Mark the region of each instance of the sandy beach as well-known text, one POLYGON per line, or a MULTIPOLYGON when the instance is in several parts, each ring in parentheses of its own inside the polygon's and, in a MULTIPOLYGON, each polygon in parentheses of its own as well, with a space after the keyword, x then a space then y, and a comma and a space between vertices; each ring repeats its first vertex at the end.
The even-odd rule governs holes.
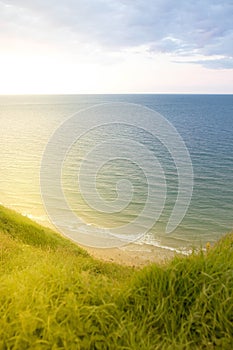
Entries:
MULTIPOLYGON (((179 253, 168 249, 147 244, 139 244, 131 243, 122 247, 116 248, 102 248, 90 247, 79 244, 81 243, 76 243, 70 240, 85 250, 93 257, 100 260, 107 262, 112 262, 123 265, 129 266, 142 267, 152 263, 163 264, 170 260, 179 253)), ((44 222, 36 221, 40 224, 50 228, 60 234, 55 226, 49 222, 44 222)))
POLYGON ((130 244, 120 248, 112 248, 108 249, 104 248, 100 248, 82 247, 92 256, 98 259, 102 260, 106 262, 114 262, 120 264, 129 266, 142 267, 149 264, 154 263, 163 264, 172 259, 177 253, 173 251, 166 249, 149 245, 144 244, 144 245, 130 244))

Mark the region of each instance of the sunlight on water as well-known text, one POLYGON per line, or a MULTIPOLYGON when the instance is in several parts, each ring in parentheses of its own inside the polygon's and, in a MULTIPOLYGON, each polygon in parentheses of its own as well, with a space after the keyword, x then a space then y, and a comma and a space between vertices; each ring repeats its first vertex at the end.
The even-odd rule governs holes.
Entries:
MULTIPOLYGON (((55 129, 71 115, 79 110, 103 101, 123 101, 143 104, 158 111, 171 121, 185 141, 191 155, 194 169, 194 191, 190 207, 184 219, 177 229, 169 236, 164 235, 167 221, 176 200, 178 181, 176 168, 172 157, 161 143, 153 139, 149 133, 140 133, 132 128, 128 129, 118 125, 114 129, 104 128, 91 131, 72 146, 63 164, 62 177, 63 190, 70 207, 84 222, 78 229, 88 232, 97 230, 103 227, 108 228, 119 226, 131 221, 142 211, 148 192, 148 180, 140 167, 126 159, 116 159, 108 162, 99 170, 96 179, 96 187, 101 198, 110 205, 118 199, 117 184, 120 180, 128 180, 132 187, 132 196, 127 192, 120 203, 122 210, 110 213, 94 210, 81 194, 78 174, 83 160, 96 144, 102 141, 109 142, 117 138, 139 140, 157 156, 166 175, 167 195, 165 206, 159 219, 145 237, 143 241, 152 244, 173 247, 187 247, 209 241, 214 242, 221 235, 233 229, 233 146, 232 142, 233 124, 233 96, 153 95, 113 95, 111 96, 42 96, 0 97, 0 136, 1 160, 0 199, 2 203, 44 224, 49 224, 41 199, 39 173, 41 160, 45 146, 55 129)), ((160 197, 160 178, 152 172, 149 176, 156 191, 156 197, 160 197)), ((103 149, 86 165, 89 174, 104 154, 103 149)), ((72 229, 72 222, 67 222, 64 208, 60 207, 60 219, 64 225, 69 225, 72 229)), ((155 215, 156 208, 151 208, 150 216, 155 215)), ((60 203, 54 197, 54 205, 59 207, 60 203)), ((88 194, 88 199, 93 198, 91 189, 88 194)), ((89 187, 84 178, 84 186, 89 187)), ((106 152, 113 151, 106 148, 106 152)))

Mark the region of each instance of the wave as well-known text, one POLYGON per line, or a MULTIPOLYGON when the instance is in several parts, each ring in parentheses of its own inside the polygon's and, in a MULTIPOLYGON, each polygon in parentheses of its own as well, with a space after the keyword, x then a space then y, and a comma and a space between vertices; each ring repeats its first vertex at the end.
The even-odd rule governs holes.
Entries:
POLYGON ((162 244, 152 238, 154 237, 148 238, 148 235, 146 239, 145 237, 140 240, 134 242, 134 244, 141 246, 146 245, 150 246, 164 249, 178 253, 178 254, 189 255, 193 252, 193 250, 189 248, 185 247, 177 248, 162 244))
POLYGON ((48 219, 46 215, 38 216, 36 216, 26 212, 22 212, 21 214, 26 217, 34 221, 39 222, 48 222, 48 219))

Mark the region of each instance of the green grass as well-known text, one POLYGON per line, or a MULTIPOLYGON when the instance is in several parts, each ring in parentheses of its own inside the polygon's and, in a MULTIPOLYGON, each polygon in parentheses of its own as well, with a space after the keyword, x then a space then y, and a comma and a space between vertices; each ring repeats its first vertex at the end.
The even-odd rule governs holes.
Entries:
POLYGON ((65 349, 70 350, 101 349, 145 349, 149 350, 164 349, 232 349, 233 339, 233 235, 229 234, 206 253, 202 252, 183 258, 177 257, 165 266, 151 265, 140 270, 94 260, 82 249, 49 229, 42 227, 28 219, 0 206, 0 349, 65 349))

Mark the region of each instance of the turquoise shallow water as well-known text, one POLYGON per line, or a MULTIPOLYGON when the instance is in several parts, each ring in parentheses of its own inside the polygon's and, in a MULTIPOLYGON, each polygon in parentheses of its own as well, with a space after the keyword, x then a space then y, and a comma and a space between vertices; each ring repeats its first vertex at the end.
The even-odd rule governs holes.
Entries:
MULTIPOLYGON (((176 200, 178 188, 178 176, 174 160, 165 147, 148 132, 119 125, 98 128, 85 135, 74 144, 64 160, 62 172, 62 188, 70 207, 82 221, 82 225, 77 226, 74 222, 67 220, 66 210, 55 196, 53 199, 54 207, 59 209, 58 223, 70 229, 88 235, 91 231, 96 240, 103 229, 117 227, 135 219, 143 209, 148 193, 148 177, 152 188, 157 189, 155 201, 162 193, 163 178, 153 172, 151 159, 145 157, 144 163, 149 171, 146 177, 141 168, 136 165, 133 157, 114 158, 115 142, 120 138, 122 151, 135 154, 135 148, 129 149, 126 139, 139 141, 156 156, 164 172, 167 192, 164 208, 159 218, 148 232, 139 242, 179 249, 215 241, 223 234, 232 230, 233 224, 233 96, 229 95, 83 95, 79 96, 0 96, 0 143, 1 155, 0 202, 45 224, 49 221, 42 203, 40 191, 40 164, 46 144, 57 127, 79 110, 104 102, 124 102, 141 104, 162 114, 177 130, 186 144, 192 160, 194 175, 194 183, 192 199, 188 211, 179 226, 169 235, 165 234, 166 225, 176 200), (113 158, 108 160, 97 174, 96 185, 98 192, 103 200, 108 203, 116 200, 118 195, 116 185, 119 180, 127 179, 133 186, 132 197, 129 203, 126 195, 121 204, 124 209, 109 213, 92 208, 93 192, 86 178, 89 203, 87 204, 82 195, 77 174, 83 161, 91 150, 105 140, 106 155, 111 154, 113 158), (114 146, 110 151, 111 142, 114 146)), ((100 147, 87 164, 87 172, 91 173, 96 164, 106 156, 100 147)), ((142 231, 150 219, 156 216, 157 207, 152 205, 140 222, 142 231)), ((133 235, 135 226, 131 225, 129 234, 133 235)), ((62 147, 62 140, 56 147, 62 147)))

